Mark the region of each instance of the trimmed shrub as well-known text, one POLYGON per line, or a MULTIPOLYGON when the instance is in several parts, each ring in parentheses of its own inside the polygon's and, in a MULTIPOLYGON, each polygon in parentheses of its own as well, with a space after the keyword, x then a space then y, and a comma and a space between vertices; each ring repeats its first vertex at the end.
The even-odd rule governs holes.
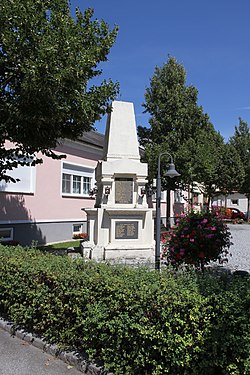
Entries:
POLYGON ((0 314, 32 332, 45 337, 49 342, 58 344, 63 348, 74 349, 87 353, 90 359, 102 359, 105 368, 116 374, 175 374, 182 375, 203 373, 207 375, 227 374, 238 375, 249 374, 250 368, 249 358, 250 346, 249 308, 250 304, 249 277, 242 278, 208 273, 201 274, 193 271, 177 273, 167 269, 161 273, 141 267, 136 269, 123 266, 113 266, 78 260, 71 261, 68 257, 57 257, 50 254, 44 254, 35 249, 9 248, 0 245, 0 314))

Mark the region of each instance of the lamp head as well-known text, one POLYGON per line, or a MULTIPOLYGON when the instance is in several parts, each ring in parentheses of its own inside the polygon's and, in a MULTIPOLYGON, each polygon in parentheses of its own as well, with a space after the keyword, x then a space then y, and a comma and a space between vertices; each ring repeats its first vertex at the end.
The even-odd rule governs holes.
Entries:
POLYGON ((179 175, 181 174, 176 171, 174 163, 170 163, 169 166, 169 167, 165 175, 167 177, 173 178, 176 177, 181 176, 179 175))

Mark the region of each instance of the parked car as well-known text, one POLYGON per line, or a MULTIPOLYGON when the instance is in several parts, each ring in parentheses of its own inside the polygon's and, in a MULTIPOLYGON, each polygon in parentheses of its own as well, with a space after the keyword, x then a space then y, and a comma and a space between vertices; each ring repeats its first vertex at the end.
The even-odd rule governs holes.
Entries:
POLYGON ((243 212, 236 208, 228 208, 225 210, 229 212, 229 215, 231 215, 231 219, 244 219, 242 220, 247 221, 246 215, 243 212))
POLYGON ((228 208, 222 207, 215 207, 212 209, 216 210, 223 219, 228 219, 232 220, 241 219, 245 221, 247 221, 247 217, 246 216, 243 212, 236 208, 226 207, 228 208))

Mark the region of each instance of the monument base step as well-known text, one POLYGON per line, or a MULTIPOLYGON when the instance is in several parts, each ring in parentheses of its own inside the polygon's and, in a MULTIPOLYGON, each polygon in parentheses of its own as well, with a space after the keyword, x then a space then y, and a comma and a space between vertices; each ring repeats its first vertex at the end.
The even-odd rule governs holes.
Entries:
POLYGON ((82 246, 82 252, 83 256, 87 259, 93 259, 99 261, 113 261, 117 262, 118 261, 124 263, 134 263, 138 262, 143 263, 150 263, 154 262, 155 249, 154 245, 150 246, 140 245, 118 245, 110 244, 105 247, 103 246, 99 246, 92 244, 88 242, 84 242, 81 246, 82 246))

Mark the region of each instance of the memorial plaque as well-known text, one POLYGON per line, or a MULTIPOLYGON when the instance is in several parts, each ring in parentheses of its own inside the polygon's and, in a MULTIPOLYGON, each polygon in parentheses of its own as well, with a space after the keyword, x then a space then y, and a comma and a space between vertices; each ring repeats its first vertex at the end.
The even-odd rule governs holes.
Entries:
POLYGON ((132 204, 133 202, 133 179, 131 178, 116 178, 115 181, 115 203, 118 204, 132 204))
POLYGON ((115 225, 115 239, 138 239, 138 222, 136 221, 123 221, 121 222, 116 222, 115 225))

